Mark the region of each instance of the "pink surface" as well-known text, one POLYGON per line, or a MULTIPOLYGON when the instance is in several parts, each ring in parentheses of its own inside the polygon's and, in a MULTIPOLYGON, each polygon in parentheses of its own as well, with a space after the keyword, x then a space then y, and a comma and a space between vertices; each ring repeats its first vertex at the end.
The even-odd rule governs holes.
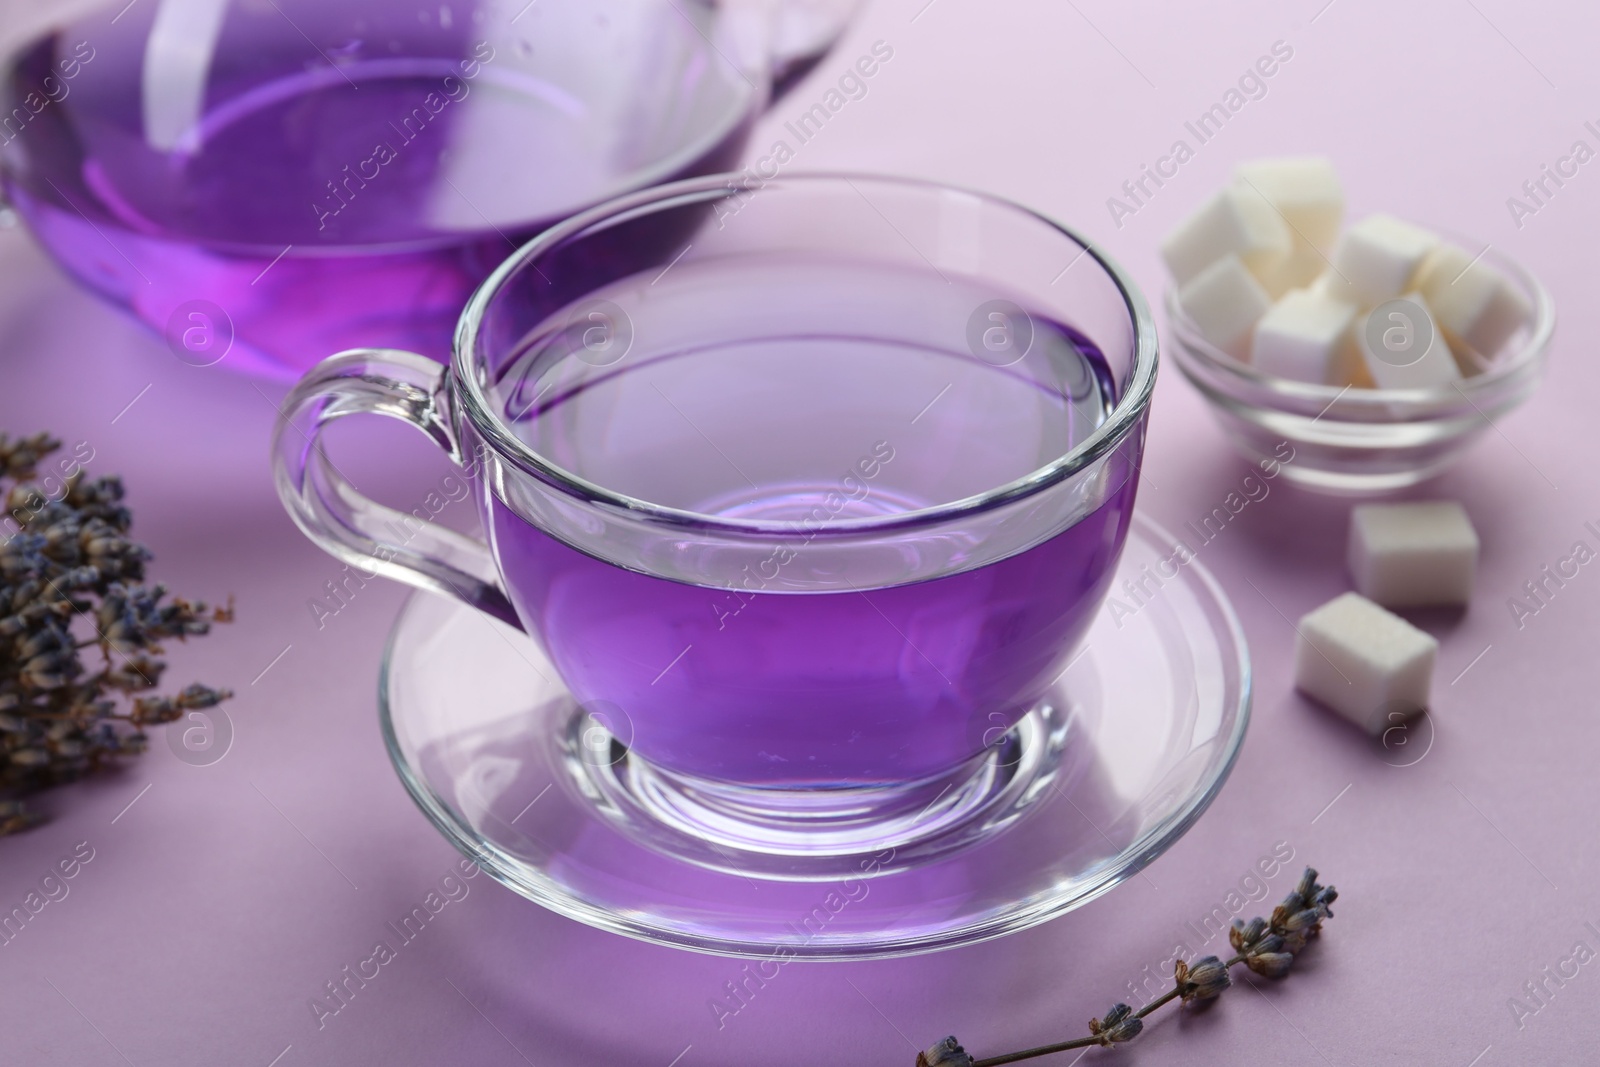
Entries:
MULTIPOLYGON (((1424 494, 1461 498, 1485 542, 1477 598, 1466 615, 1427 621, 1441 640, 1433 747, 1413 766, 1390 766, 1347 726, 1290 692, 1291 619, 1349 587, 1341 563, 1347 507, 1274 486, 1199 554, 1233 596, 1256 657, 1256 717, 1234 776, 1203 821, 1146 872, 1087 908, 1036 930, 971 949, 898 962, 788 966, 719 1031, 708 1004, 739 964, 632 943, 548 914, 480 877, 321 1029, 308 1004, 458 861, 402 792, 379 742, 374 687, 381 644, 404 593, 373 583, 319 631, 307 603, 340 568, 303 540, 276 505, 265 450, 279 387, 180 363, 155 339, 71 287, 19 233, 0 237, 0 427, 90 442, 96 471, 123 473, 157 576, 188 596, 237 597, 239 622, 175 656, 173 678, 233 686, 234 747, 214 767, 185 766, 161 743, 123 774, 46 797, 54 822, 0 845, 0 909, 8 910, 81 841, 95 856, 0 955, 0 1064, 538 1064, 910 1064, 916 1048, 952 1031, 979 1055, 1074 1035, 1184 939, 1275 846, 1319 867, 1343 894, 1328 933, 1285 983, 1235 990, 1201 1016, 1162 1015, 1118 1063, 1571 1064, 1591 1059, 1600 981, 1586 965, 1518 1022, 1507 1002, 1583 943, 1600 950, 1600 857, 1589 807, 1600 733, 1594 722, 1600 571, 1587 566, 1520 628, 1506 602, 1600 523, 1600 478, 1593 461, 1595 227, 1600 223, 1600 160, 1587 164, 1518 228, 1505 201, 1580 139, 1600 148, 1594 49, 1600 17, 1573 4, 1533 12, 1504 0, 1205 5, 884 0, 757 134, 752 160, 877 38, 896 50, 869 90, 798 151, 795 165, 895 171, 984 187, 1044 209, 1102 240, 1156 298, 1163 284, 1154 244, 1243 157, 1315 150, 1335 157, 1355 213, 1378 209, 1479 236, 1523 260, 1553 291, 1561 320, 1547 383, 1533 401, 1424 494), (1254 100, 1118 230, 1104 203, 1280 39, 1294 51, 1254 100)), ((1172 527, 1210 512, 1246 473, 1169 360, 1159 388, 1141 508, 1172 527)), ((402 428, 361 425, 337 455, 391 502, 410 505, 442 470, 402 428)), ((1293 877, 1277 874, 1264 910, 1293 877)))

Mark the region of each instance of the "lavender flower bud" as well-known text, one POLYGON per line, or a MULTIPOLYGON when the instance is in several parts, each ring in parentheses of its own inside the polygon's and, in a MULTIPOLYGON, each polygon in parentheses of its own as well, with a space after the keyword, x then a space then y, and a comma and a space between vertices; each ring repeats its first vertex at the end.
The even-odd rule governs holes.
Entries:
POLYGON ((53 629, 44 629, 28 637, 18 644, 16 655, 18 659, 25 660, 61 650, 70 643, 60 631, 53 629))
POLYGON ((1308 938, 1320 932, 1322 916, 1321 911, 1315 907, 1309 907, 1284 915, 1274 925, 1275 931, 1281 934, 1289 951, 1297 953, 1303 948, 1308 938))
POLYGON ((1332 918, 1331 905, 1338 897, 1337 890, 1330 885, 1321 889, 1314 897, 1310 903, 1314 906, 1324 918, 1332 918))
POLYGON ((1142 1031, 1143 1019, 1132 1017, 1132 1010, 1126 1003, 1118 1003, 1113 1006, 1102 1019, 1091 1019, 1089 1023, 1091 1034, 1098 1038, 1101 1045, 1108 1047, 1112 1044, 1131 1040, 1142 1031))
POLYGON ((971 1067, 974 1061, 965 1051, 954 1036, 951 1035, 917 1055, 916 1067, 971 1067))
POLYGON ((1243 920, 1235 919, 1232 924, 1229 934, 1230 943, 1236 952, 1245 952, 1251 945, 1260 940, 1267 930, 1266 920, 1260 917, 1255 917, 1247 924, 1243 920))
POLYGON ((181 717, 181 709, 173 698, 162 696, 154 697, 136 698, 132 718, 133 722, 140 726, 151 723, 162 723, 171 722, 181 717))
POLYGON ((67 677, 74 665, 72 658, 68 655, 58 652, 51 652, 35 656, 23 663, 18 672, 19 681, 35 689, 46 690, 58 688, 65 684, 67 677))
MULTIPOLYGON (((1314 868, 1306 867, 1294 890, 1284 898, 1279 910, 1289 913, 1301 911, 1311 907, 1318 896, 1324 892, 1325 888, 1317 882, 1317 872, 1314 868)), ((1273 926, 1279 925, 1279 915, 1275 910, 1273 926)))
POLYGON ((63 587, 73 589, 86 589, 95 586, 99 581, 101 577, 99 569, 91 565, 86 565, 73 568, 60 580, 63 587))
POLYGON ((214 707, 233 695, 228 689, 216 689, 199 684, 193 684, 183 689, 176 699, 177 707, 184 709, 202 709, 214 707))
POLYGON ((1235 944, 1245 963, 1253 972, 1266 977, 1278 978, 1287 973, 1294 959, 1294 954, 1303 943, 1303 938, 1298 934, 1287 936, 1267 929, 1264 921, 1258 918, 1246 926, 1236 921, 1233 934, 1240 935, 1235 944), (1256 934, 1253 938, 1240 944, 1244 934, 1256 934))
POLYGON ((1246 956, 1244 962, 1251 971, 1264 977, 1273 978, 1280 978, 1287 974, 1293 964, 1294 956, 1287 951, 1259 951, 1246 956))
POLYGON ((1191 965, 1181 960, 1175 961, 1175 976, 1176 986, 1183 1002, 1189 1004, 1212 1000, 1232 984, 1228 969, 1217 956, 1212 955, 1200 958, 1191 965))
POLYGON ((0 836, 21 831, 38 823, 42 817, 27 811, 19 801, 0 801, 0 836))

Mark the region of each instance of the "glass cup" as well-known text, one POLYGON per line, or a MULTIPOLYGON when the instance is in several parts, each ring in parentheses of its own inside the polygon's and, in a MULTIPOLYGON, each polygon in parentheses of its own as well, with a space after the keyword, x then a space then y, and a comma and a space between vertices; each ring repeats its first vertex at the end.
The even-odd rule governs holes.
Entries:
MULTIPOLYGON (((847 24, 857 0, 462 0, 420 5, 362 0, 112 0, 18 48, 0 76, 0 188, 42 245, 74 278, 155 328, 181 360, 293 378, 329 352, 363 343, 403 347, 447 360, 452 329, 469 294, 507 254, 557 220, 630 190, 733 166, 765 106, 824 54, 847 24)), ((852 64, 846 77, 865 85, 852 64)))
POLYGON ((1025 765, 1017 727, 1067 666, 1104 597, 1128 531, 1158 355, 1151 315, 1130 280, 1094 246, 1044 217, 994 197, 909 179, 820 174, 697 178, 629 195, 554 226, 504 262, 465 308, 449 369, 407 352, 364 349, 328 358, 291 391, 275 438, 275 479, 284 505, 307 536, 354 566, 462 599, 540 641, 572 697, 575 765, 663 821, 750 854, 836 858, 895 841, 956 840, 1025 765), (325 457, 317 440, 327 422, 360 412, 397 416, 424 431, 470 474, 488 546, 362 498, 325 457))

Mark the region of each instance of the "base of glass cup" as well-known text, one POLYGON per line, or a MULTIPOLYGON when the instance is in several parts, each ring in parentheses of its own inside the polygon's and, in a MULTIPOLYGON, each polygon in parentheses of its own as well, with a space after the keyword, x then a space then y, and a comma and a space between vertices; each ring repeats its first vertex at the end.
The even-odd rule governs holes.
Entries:
POLYGON ((829 788, 760 788, 689 776, 659 768, 638 756, 581 708, 572 715, 560 737, 561 759, 576 786, 620 832, 651 847, 698 865, 750 877, 824 881, 918 866, 987 838, 1012 821, 1073 770, 1067 754, 1074 724, 1059 700, 1046 697, 985 751, 943 774, 905 783, 829 788))

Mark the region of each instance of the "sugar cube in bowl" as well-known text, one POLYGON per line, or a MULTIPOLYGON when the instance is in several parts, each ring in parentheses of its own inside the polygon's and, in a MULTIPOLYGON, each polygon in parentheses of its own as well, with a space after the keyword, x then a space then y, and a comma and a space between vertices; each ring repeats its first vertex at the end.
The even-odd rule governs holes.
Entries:
POLYGON ((1343 234, 1334 249, 1327 281, 1331 295, 1340 296, 1364 308, 1371 308, 1408 290, 1426 258, 1439 244, 1438 236, 1429 231, 1388 215, 1378 214, 1367 217, 1343 234))
POLYGON ((1309 285, 1326 269, 1344 214, 1344 191, 1331 161, 1321 157, 1293 157, 1250 161, 1239 165, 1234 172, 1235 183, 1257 192, 1278 213, 1290 230, 1290 254, 1260 271, 1260 280, 1275 299, 1289 291, 1309 285))
POLYGON ((1419 269, 1417 288, 1432 310, 1467 374, 1485 368, 1488 361, 1534 313, 1529 301, 1508 279, 1455 244, 1444 243, 1435 248, 1419 269))
POLYGON ((1431 309, 1421 295, 1413 293, 1383 302, 1362 316, 1356 335, 1364 366, 1378 388, 1388 390, 1427 389, 1448 385, 1461 379, 1462 373, 1431 309))
POLYGON ((1353 343, 1352 330, 1358 311, 1356 305, 1307 289, 1294 289, 1285 294, 1268 309, 1256 325, 1252 342, 1250 362, 1261 373, 1300 381, 1341 383, 1344 377, 1353 373, 1350 363, 1361 358, 1353 343))
POLYGON ((1268 272, 1288 256, 1291 248, 1291 235, 1288 225, 1267 200, 1247 187, 1231 186, 1220 191, 1171 233, 1160 250, 1174 278, 1180 286, 1188 283, 1208 267, 1227 256, 1235 256, 1257 277, 1268 272))
POLYGON ((1270 296, 1237 256, 1229 254, 1210 264, 1179 291, 1178 300, 1204 337, 1219 349, 1240 358, 1249 351, 1249 344, 1255 325, 1272 306, 1270 296))

